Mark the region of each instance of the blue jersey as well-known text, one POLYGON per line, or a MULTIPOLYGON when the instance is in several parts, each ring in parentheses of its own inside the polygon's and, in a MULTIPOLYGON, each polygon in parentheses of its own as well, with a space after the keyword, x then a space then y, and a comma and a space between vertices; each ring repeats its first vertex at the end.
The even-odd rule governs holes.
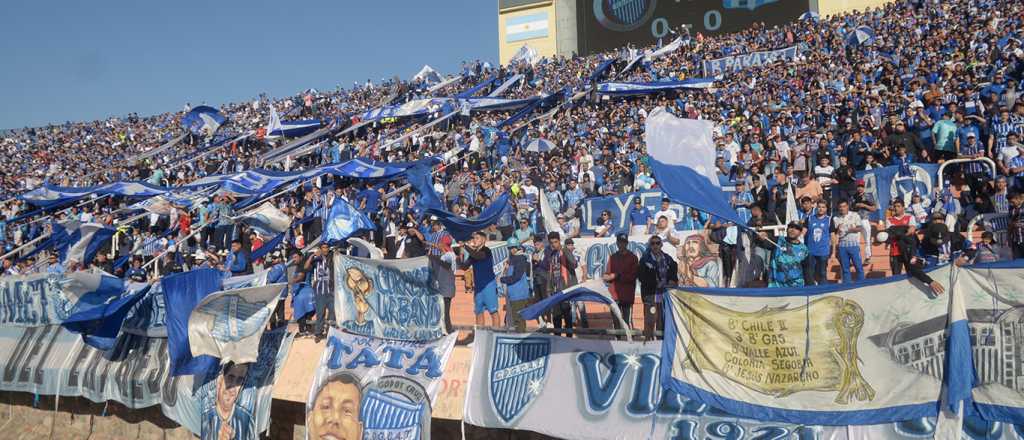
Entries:
POLYGON ((649 210, 645 207, 640 207, 638 210, 635 206, 629 211, 630 225, 633 226, 642 226, 647 225, 652 216, 649 210))
POLYGON ((828 256, 830 252, 830 232, 831 220, 830 216, 826 216, 820 217, 815 214, 807 218, 807 230, 805 238, 805 243, 808 248, 810 256, 828 256))

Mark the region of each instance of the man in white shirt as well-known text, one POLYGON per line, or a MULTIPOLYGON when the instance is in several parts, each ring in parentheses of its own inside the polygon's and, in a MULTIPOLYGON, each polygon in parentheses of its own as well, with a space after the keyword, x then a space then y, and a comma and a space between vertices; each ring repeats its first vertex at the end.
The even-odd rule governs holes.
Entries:
POLYGON ((655 221, 661 217, 666 217, 670 229, 674 230, 678 217, 676 211, 670 208, 670 201, 667 197, 662 199, 661 204, 661 209, 654 214, 652 221, 655 221))

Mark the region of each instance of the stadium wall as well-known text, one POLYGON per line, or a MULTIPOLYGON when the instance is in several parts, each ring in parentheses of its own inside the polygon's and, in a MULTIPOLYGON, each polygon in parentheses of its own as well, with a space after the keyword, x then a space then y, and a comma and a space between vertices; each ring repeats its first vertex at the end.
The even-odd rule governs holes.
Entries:
POLYGON ((537 51, 538 55, 548 57, 555 55, 571 56, 577 50, 576 21, 576 8, 574 0, 499 0, 498 32, 499 54, 500 63, 505 64, 525 44, 537 51))

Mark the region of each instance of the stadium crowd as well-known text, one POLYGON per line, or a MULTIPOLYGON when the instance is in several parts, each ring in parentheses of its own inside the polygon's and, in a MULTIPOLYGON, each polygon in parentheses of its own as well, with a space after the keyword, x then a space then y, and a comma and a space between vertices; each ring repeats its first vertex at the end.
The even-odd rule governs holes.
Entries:
MULTIPOLYGON (((417 213, 417 192, 404 190, 402 180, 375 186, 329 175, 277 195, 271 201, 298 224, 280 249, 255 262, 246 256, 269 239, 234 221, 236 197, 218 192, 191 209, 177 207, 169 215, 143 214, 121 223, 133 201, 122 197, 99 198, 53 214, 55 218, 119 226, 114 245, 104 249, 91 265, 138 281, 194 267, 217 267, 238 275, 272 264, 287 264, 290 282, 309 284, 316 292, 332 292, 323 247, 305 257, 301 252, 320 238, 329 206, 341 198, 369 215, 379 228, 366 236, 392 259, 431 255, 450 268, 473 269, 466 286, 482 299, 475 304, 478 325, 488 313, 497 325, 498 302, 488 299, 495 278, 509 286, 510 310, 579 282, 572 238, 581 237, 581 203, 589 198, 658 188, 646 162, 644 119, 658 105, 678 116, 714 121, 718 173, 739 216, 759 231, 749 233, 764 266, 759 285, 788 286, 862 280, 866 264, 887 256, 871 255, 875 240, 883 241, 892 274, 907 272, 941 290, 923 271, 927 266, 960 259, 981 262, 1024 256, 1024 104, 1020 96, 1024 62, 1024 3, 1011 0, 900 1, 867 11, 718 36, 683 35, 680 49, 626 70, 631 51, 492 66, 478 61, 464 63, 461 79, 432 91, 428 81, 391 79, 323 93, 312 89, 284 99, 261 98, 220 108, 230 121, 214 138, 184 135, 177 122, 183 112, 14 130, 0 140, 0 214, 0 237, 7 253, 47 233, 46 213, 20 218, 36 208, 14 197, 47 181, 70 187, 140 179, 161 186, 179 186, 207 176, 261 168, 297 170, 359 158, 398 163, 438 155, 446 161, 434 171, 434 186, 452 212, 471 218, 508 190, 515 206, 468 243, 455 243, 439 223, 417 213), (495 86, 516 75, 523 77, 501 97, 524 98, 563 94, 560 103, 521 118, 509 111, 475 112, 423 129, 436 115, 361 123, 363 111, 420 98, 454 95, 494 76, 495 86), (681 89, 624 97, 596 94, 591 74, 607 58, 622 57, 605 76, 621 82, 651 82, 700 78, 703 60, 795 45, 802 49, 795 59, 721 73, 711 89, 681 89), (883 206, 866 191, 858 172, 896 165, 906 174, 914 163, 938 163, 958 159, 991 159, 950 165, 931 193, 908 193, 883 206), (262 155, 286 142, 260 133, 273 107, 285 117, 318 119, 338 130, 305 155, 270 164, 262 155), (496 274, 486 264, 491 255, 484 242, 504 239, 512 250, 508 273, 496 274), (539 207, 542 191, 563 231, 546 231, 539 207), (871 43, 853 44, 845 37, 857 26, 868 26, 878 35, 871 43), (996 214, 980 235, 966 229, 979 214, 996 214), (826 269, 834 258, 840 262, 840 280, 830 280, 826 269), (527 151, 540 138, 554 146, 548 151, 527 151), (182 135, 174 147, 137 159, 182 135), (870 221, 871 212, 882 212, 883 221, 870 221)), ((605 280, 624 309, 633 305, 637 277, 644 302, 654 303, 656 292, 679 281, 675 264, 661 255, 659 244, 678 241, 672 227, 682 221, 688 229, 709 230, 728 269, 740 245, 729 227, 693 210, 680 215, 666 209, 654 213, 637 204, 623 230, 604 216, 597 236, 651 235, 648 250, 639 260, 622 254, 605 280)), ((3 261, 6 275, 82 269, 78 263, 12 255, 3 261)), ((556 327, 573 327, 580 312, 567 306, 546 318, 556 327)), ((453 281, 445 296, 455 295, 453 281)))

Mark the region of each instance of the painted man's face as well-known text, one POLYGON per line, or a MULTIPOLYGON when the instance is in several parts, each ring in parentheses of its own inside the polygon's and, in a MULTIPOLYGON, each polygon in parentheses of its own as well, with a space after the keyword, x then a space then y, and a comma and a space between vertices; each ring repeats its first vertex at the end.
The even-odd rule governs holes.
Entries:
POLYGON ((316 397, 308 422, 309 438, 316 440, 362 440, 363 426, 359 418, 361 399, 361 392, 356 384, 333 381, 324 386, 316 397))

